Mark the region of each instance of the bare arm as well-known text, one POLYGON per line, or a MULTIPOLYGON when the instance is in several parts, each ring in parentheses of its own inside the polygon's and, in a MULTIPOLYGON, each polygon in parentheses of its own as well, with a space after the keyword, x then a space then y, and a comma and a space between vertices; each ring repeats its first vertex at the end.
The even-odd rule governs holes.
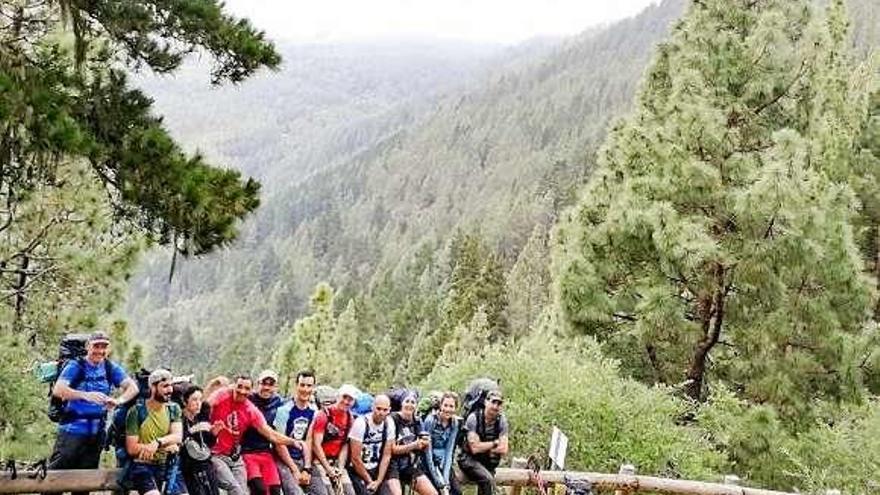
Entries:
POLYGON ((254 427, 267 439, 274 444, 278 445, 282 445, 300 447, 302 443, 297 440, 280 433, 271 428, 267 423, 264 422, 254 427))
POLYGON ((502 434, 497 441, 498 442, 498 446, 492 449, 492 453, 503 455, 507 455, 509 448, 508 434, 502 434))
POLYGON ((362 442, 352 439, 349 443, 351 451, 351 463, 357 475, 368 484, 373 481, 363 462, 362 455, 363 446, 362 442))
POLYGON ((470 453, 475 454, 490 452, 495 446, 494 442, 482 442, 476 432, 468 432, 467 437, 470 453))
POLYGON ((324 436, 324 432, 314 433, 313 438, 312 444, 313 448, 313 454, 315 458, 321 465, 325 471, 328 475, 332 472, 332 468, 326 458, 326 456, 322 446, 324 436))
POLYGON ((312 465, 312 456, 313 434, 313 427, 314 421, 309 426, 302 448, 303 456, 304 466, 309 467, 312 465))
POLYGON ((379 467, 377 475, 377 482, 384 480, 389 466, 392 454, 392 442, 389 441, 385 443, 381 459, 380 460, 379 467))
POLYGON ((135 398, 139 393, 139 388, 135 380, 130 377, 126 377, 120 384, 120 388, 123 390, 119 397, 119 402, 124 403, 129 401, 135 398))
POLYGON ((292 458, 287 447, 279 444, 275 444, 274 448, 277 455, 286 466, 290 469, 292 474, 295 478, 300 475, 299 470, 292 458))

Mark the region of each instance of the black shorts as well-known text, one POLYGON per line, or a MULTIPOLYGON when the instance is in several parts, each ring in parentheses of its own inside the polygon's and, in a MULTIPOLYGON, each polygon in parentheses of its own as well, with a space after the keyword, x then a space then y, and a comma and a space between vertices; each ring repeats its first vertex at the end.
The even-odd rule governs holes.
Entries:
POLYGON ((128 473, 128 477, 134 489, 141 495, 154 490, 159 490, 161 485, 165 481, 166 471, 164 465, 156 465, 137 462, 132 462, 128 473))
POLYGON ((412 483, 420 476, 425 473, 417 466, 411 463, 402 466, 395 462, 392 462, 388 470, 386 478, 391 479, 398 479, 403 484, 408 484, 412 483))

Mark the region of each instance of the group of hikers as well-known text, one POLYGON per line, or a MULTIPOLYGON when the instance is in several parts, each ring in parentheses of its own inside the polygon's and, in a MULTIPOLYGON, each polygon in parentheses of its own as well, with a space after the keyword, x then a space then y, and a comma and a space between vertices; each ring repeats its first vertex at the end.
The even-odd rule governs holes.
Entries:
POLYGON ((495 490, 494 471, 508 451, 508 422, 502 411, 504 398, 497 384, 466 393, 465 417, 459 417, 459 396, 453 392, 436 393, 421 401, 416 390, 400 389, 372 396, 347 383, 336 389, 317 383, 314 371, 302 370, 291 377, 291 397, 279 396, 280 376, 273 370, 263 370, 255 379, 247 375, 214 378, 203 388, 187 380, 179 380, 167 369, 157 369, 138 380, 108 358, 111 344, 107 333, 98 331, 83 340, 83 356, 61 362, 51 390, 59 427, 54 449, 49 461, 49 469, 96 469, 108 437, 117 436, 116 453, 121 472, 120 484, 143 495, 218 495, 220 489, 231 495, 329 495, 328 487, 338 495, 400 495, 407 486, 419 495, 461 495, 452 462, 455 458, 462 475, 477 485, 478 495, 492 495, 495 490))

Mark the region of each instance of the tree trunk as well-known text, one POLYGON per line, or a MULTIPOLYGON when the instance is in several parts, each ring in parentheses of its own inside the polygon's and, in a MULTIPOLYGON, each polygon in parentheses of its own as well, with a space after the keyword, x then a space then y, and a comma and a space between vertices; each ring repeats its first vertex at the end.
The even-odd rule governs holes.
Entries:
POLYGON ((719 340, 723 324, 725 299, 727 292, 725 284, 725 270, 723 266, 716 264, 715 271, 716 286, 711 301, 706 302, 704 306, 706 308, 703 314, 703 338, 697 343, 686 374, 685 394, 696 402, 702 401, 703 386, 706 369, 706 362, 709 354, 719 340))

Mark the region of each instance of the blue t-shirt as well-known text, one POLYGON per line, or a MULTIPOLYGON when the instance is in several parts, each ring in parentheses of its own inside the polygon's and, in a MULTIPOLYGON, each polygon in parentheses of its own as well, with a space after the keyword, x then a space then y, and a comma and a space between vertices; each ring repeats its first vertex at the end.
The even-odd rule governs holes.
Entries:
MULTIPOLYGON (((286 435, 298 440, 305 441, 310 426, 316 412, 316 409, 310 405, 303 409, 298 408, 294 400, 287 400, 278 410, 273 425, 276 430, 286 435)), ((303 454, 301 450, 293 446, 287 446, 291 456, 294 460, 302 460, 303 454)))
MULTIPOLYGON (((125 369, 117 363, 110 362, 111 377, 106 376, 107 369, 103 361, 96 365, 85 359, 68 361, 59 376, 59 380, 63 380, 74 386, 75 390, 86 392, 101 392, 109 396, 113 388, 118 387, 128 377, 125 369)), ((67 401, 64 413, 68 419, 59 425, 59 432, 80 436, 96 435, 103 430, 104 420, 106 412, 104 406, 79 399, 67 401)))

